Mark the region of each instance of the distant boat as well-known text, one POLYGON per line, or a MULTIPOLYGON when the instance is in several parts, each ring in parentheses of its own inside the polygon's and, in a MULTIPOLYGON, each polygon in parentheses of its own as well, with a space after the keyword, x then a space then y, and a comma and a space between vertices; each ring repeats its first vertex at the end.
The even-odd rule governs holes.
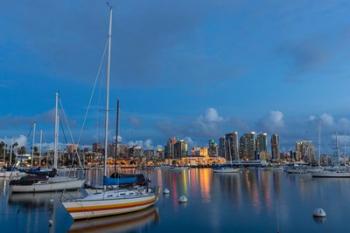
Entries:
POLYGON ((346 171, 336 170, 337 171, 323 170, 325 171, 317 172, 313 173, 312 176, 314 178, 350 178, 350 172, 346 171))
MULTIPOLYGON (((229 151, 230 157, 230 164, 228 165, 218 165, 214 167, 213 168, 213 172, 216 173, 221 174, 236 173, 240 172, 240 168, 238 167, 233 167, 233 163, 231 153, 231 151, 229 151)), ((239 163, 241 166, 240 159, 238 159, 239 163)), ((228 148, 230 149, 230 142, 228 148)))
MULTIPOLYGON (((350 170, 349 172, 348 168, 344 168, 339 165, 326 169, 325 169, 322 171, 313 173, 312 176, 314 178, 350 178, 350 170)), ((339 155, 338 140, 338 136, 336 133, 336 152, 338 159, 338 164, 340 160, 339 155)))
POLYGON ((289 174, 307 174, 308 172, 307 167, 305 166, 300 166, 296 164, 292 165, 294 166, 289 166, 285 167, 284 171, 289 174))
POLYGON ((240 168, 226 167, 220 167, 213 169, 213 172, 216 173, 238 173, 240 172, 240 168))

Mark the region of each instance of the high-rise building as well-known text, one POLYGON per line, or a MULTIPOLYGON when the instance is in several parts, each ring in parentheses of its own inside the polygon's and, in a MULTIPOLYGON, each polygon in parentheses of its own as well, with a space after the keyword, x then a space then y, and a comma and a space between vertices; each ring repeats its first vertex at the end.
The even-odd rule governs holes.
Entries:
POLYGON ((165 158, 168 158, 173 159, 175 157, 174 154, 174 146, 176 142, 176 138, 174 136, 173 138, 169 138, 169 139, 165 147, 165 158))
POLYGON ((212 140, 209 140, 208 147, 208 155, 212 157, 217 156, 218 154, 218 148, 217 144, 214 139, 210 139, 212 140))
POLYGON ((225 135, 225 156, 226 160, 238 160, 239 158, 238 132, 233 132, 225 135))
POLYGON ((303 160, 306 162, 311 162, 315 161, 315 149, 313 144, 312 141, 306 140, 296 141, 295 152, 296 150, 296 160, 303 160))
POLYGON ((256 153, 259 159, 262 160, 268 160, 268 145, 267 133, 261 133, 257 135, 256 140, 256 153))
POLYGON ((239 147, 240 158, 244 160, 253 160, 257 159, 256 152, 255 133, 256 132, 249 132, 251 133, 246 133, 240 138, 240 142, 239 147))
POLYGON ((220 136, 219 141, 218 156, 223 157, 227 158, 226 157, 226 151, 225 146, 226 142, 225 141, 225 137, 221 137, 220 136))
POLYGON ((182 140, 178 140, 174 145, 174 158, 178 159, 179 158, 184 157, 188 155, 188 145, 186 141, 182 140))
POLYGON ((279 135, 275 134, 274 133, 271 137, 271 150, 272 160, 278 160, 280 159, 279 144, 280 144, 279 139, 279 135))

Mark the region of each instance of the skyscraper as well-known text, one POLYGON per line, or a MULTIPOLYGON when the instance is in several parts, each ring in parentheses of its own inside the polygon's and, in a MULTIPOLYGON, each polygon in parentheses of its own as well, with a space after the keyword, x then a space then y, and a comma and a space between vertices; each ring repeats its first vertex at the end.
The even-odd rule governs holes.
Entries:
POLYGON ((279 135, 275 134, 274 133, 271 137, 271 150, 272 160, 278 160, 280 159, 279 144, 279 135))
POLYGON ((225 156, 226 160, 237 160, 239 159, 238 136, 238 132, 233 132, 225 135, 225 156))
POLYGON ((225 153, 226 155, 225 150, 225 146, 226 142, 225 144, 225 139, 224 137, 220 137, 219 139, 219 143, 218 154, 219 156, 224 157, 226 158, 225 153))
POLYGON ((255 132, 249 132, 251 133, 246 133, 240 138, 239 151, 241 159, 248 160, 255 160, 256 158, 256 147, 255 136, 255 132))
POLYGON ((267 133, 261 133, 257 135, 256 140, 256 152, 260 160, 266 160, 268 159, 267 138, 267 133))
POLYGON ((218 154, 218 148, 217 144, 214 139, 210 139, 212 140, 209 140, 208 147, 208 155, 214 157, 212 156, 217 156, 218 154))
POLYGON ((188 145, 186 141, 182 140, 178 140, 174 145, 174 158, 178 159, 180 158, 188 155, 188 145))
POLYGON ((165 147, 165 158, 173 159, 175 157, 174 154, 174 146, 176 142, 176 138, 174 136, 173 138, 169 138, 169 139, 165 147))

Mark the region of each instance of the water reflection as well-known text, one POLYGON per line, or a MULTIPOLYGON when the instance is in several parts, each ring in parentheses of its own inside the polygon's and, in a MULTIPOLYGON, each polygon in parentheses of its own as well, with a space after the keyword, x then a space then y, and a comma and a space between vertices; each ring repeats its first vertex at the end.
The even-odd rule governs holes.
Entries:
POLYGON ((94 219, 78 221, 74 222, 71 226, 69 233, 80 233, 82 232, 87 233, 102 232, 107 233, 111 232, 115 233, 120 232, 126 232, 145 229, 148 225, 155 224, 159 221, 159 217, 158 210, 154 207, 145 210, 127 214, 116 216, 106 217, 94 219))
MULTIPOLYGON (((8 194, 8 181, 0 179, 0 218, 1 232, 46 232, 50 231, 63 232, 121 232, 185 232, 190 230, 194 232, 276 232, 276 228, 283 233, 302 232, 349 232, 350 228, 345 223, 348 209, 350 209, 350 203, 347 199, 350 194, 350 179, 333 179, 315 180, 307 176, 292 176, 275 169, 263 169, 245 168, 236 174, 213 174, 212 169, 190 169, 176 172, 164 168, 160 169, 143 171, 151 180, 153 185, 170 189, 170 195, 160 195, 159 201, 155 207, 146 210, 125 215, 76 222, 72 225, 73 221, 60 203, 61 194, 57 193, 19 194, 8 194), (320 206, 326 210, 329 218, 323 219, 312 218, 312 210, 320 206), (178 204, 178 198, 182 195, 186 195, 190 201, 185 205, 178 204), (48 225, 50 218, 55 220, 53 226, 48 225)), ((86 174, 90 179, 98 181, 102 173, 97 169, 86 174)), ((78 192, 73 192, 68 195, 81 194, 78 192)))

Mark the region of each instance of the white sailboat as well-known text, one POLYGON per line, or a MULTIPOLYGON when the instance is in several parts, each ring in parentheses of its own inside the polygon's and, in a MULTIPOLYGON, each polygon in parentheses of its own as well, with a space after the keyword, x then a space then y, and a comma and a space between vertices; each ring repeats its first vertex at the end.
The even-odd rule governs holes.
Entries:
MULTIPOLYGON (((317 172, 312 173, 312 177, 315 178, 350 178, 350 172, 347 168, 343 168, 339 165, 336 166, 331 168, 325 169, 323 171, 317 172)), ((336 150, 338 161, 339 164, 340 162, 339 153, 338 140, 338 136, 336 133, 336 150)))
MULTIPOLYGON (((236 173, 240 172, 240 168, 237 168, 233 167, 231 151, 230 142, 227 143, 229 143, 228 148, 229 148, 230 160, 230 165, 229 167, 225 166, 221 166, 213 168, 213 172, 216 173, 224 174, 229 173, 236 173)), ((241 160, 239 159, 238 159, 239 161, 241 160)), ((226 149, 225 152, 226 154, 226 149)))
POLYGON ((79 189, 84 185, 85 179, 74 178, 65 176, 57 176, 55 173, 57 172, 58 150, 58 137, 59 125, 58 102, 59 96, 56 92, 55 111, 55 123, 54 146, 54 164, 53 169, 51 173, 53 173, 52 177, 48 176, 32 175, 28 175, 23 177, 18 180, 14 180, 10 182, 11 191, 15 193, 42 192, 47 192, 68 190, 79 189))
MULTIPOLYGON (((69 201, 66 201, 62 203, 65 208, 74 220, 79 219, 83 219, 122 214, 142 210, 155 204, 158 198, 154 191, 147 187, 142 187, 130 189, 107 189, 106 183, 104 185, 104 189, 92 194, 88 194, 86 197, 69 201)), ((108 140, 109 110, 109 94, 111 51, 112 27, 112 9, 110 6, 109 13, 108 47, 106 87, 106 98, 105 121, 105 139, 104 162, 104 177, 107 177, 107 170, 108 140)))

